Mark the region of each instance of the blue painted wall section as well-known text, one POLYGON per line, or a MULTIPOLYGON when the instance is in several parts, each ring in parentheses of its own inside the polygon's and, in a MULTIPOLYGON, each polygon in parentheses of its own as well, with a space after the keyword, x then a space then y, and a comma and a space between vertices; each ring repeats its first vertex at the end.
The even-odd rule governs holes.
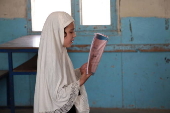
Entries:
POLYGON ((0 18, 0 41, 1 45, 3 43, 19 37, 23 36, 27 34, 27 27, 26 29, 27 24, 27 20, 23 18, 16 18, 10 19, 4 18, 0 18))
MULTIPOLYGON (((147 108, 166 109, 170 109, 170 69, 170 52, 145 52, 137 51, 135 52, 105 52, 102 57, 101 61, 98 67, 96 74, 90 78, 85 85, 87 90, 89 99, 90 107, 115 108, 147 108)), ((121 33, 116 35, 109 36, 108 44, 166 44, 170 43, 170 30, 169 26, 170 22, 170 19, 162 18, 151 17, 147 18, 141 17, 128 17, 124 18, 121 18, 121 33)), ((15 104, 18 106, 29 106, 33 105, 33 100, 35 80, 35 75, 17 75, 14 77, 15 89, 15 104)), ((8 41, 28 34, 26 26, 27 26, 27 19, 23 18, 8 19, 2 18, 0 20, 0 44, 8 41)), ((87 62, 88 52, 74 52, 69 54, 73 62, 75 68, 80 67, 83 63, 87 62)), ((82 35, 78 34, 73 45, 87 45, 91 43, 94 34, 88 35, 82 35)), ((32 53, 15 53, 13 57, 14 57, 14 67, 17 66, 31 57, 32 57, 32 53)), ((6 106, 6 83, 5 79, 0 79, 0 106, 6 106)), ((7 54, 3 53, 0 53, 0 69, 8 69, 7 60, 7 54)))
MULTIPOLYGON (((148 109, 146 108, 165 109, 170 109, 170 96, 169 98, 170 91, 168 90, 170 87, 170 71, 168 70, 170 67, 170 52, 143 52, 134 50, 137 52, 105 52, 102 57, 101 61, 98 67, 96 74, 89 79, 86 84, 86 88, 88 93, 90 106, 93 107, 116 108, 131 108, 129 109, 137 108, 141 108, 148 109)), ((151 44, 166 44, 170 43, 170 35, 169 22, 168 24, 169 19, 159 18, 128 17, 121 19, 121 34, 116 36, 110 36, 108 44, 130 44, 134 45, 151 44)), ((70 53, 71 58, 73 61, 75 67, 78 67, 85 62, 82 61, 87 61, 88 53, 70 53)), ((75 43, 78 45, 85 44, 89 44, 90 40, 93 38, 89 36, 85 37, 81 36, 77 36, 75 43)), ((89 47, 79 50, 82 51, 86 51, 89 47)), ((144 47, 140 47, 148 50, 149 46, 144 47)), ((118 48, 122 50, 123 45, 118 48)), ((112 50, 112 48, 107 48, 107 50, 112 50)))
POLYGON ((159 18, 153 17, 148 18, 136 17, 128 17, 126 18, 122 18, 121 20, 122 28, 121 26, 122 34, 122 43, 133 44, 161 44, 170 43, 170 30, 168 26, 169 26, 169 21, 170 19, 159 18))
POLYGON ((170 72, 169 67, 170 69, 170 63, 166 61, 166 58, 170 58, 170 54, 168 53, 124 53, 122 54, 123 72, 123 93, 124 103, 123 103, 125 108, 150 108, 165 109, 169 109, 170 107, 170 89, 169 91, 170 85, 170 72))
MULTIPOLYGON (((19 37, 27 35, 27 27, 26 29, 27 24, 27 20, 23 18, 13 18, 15 19, 0 18, 0 44, 1 44, 19 37)), ((33 82, 35 78, 35 75, 33 79, 31 79, 31 76, 25 75, 15 75, 14 78, 15 98, 15 102, 17 106, 27 106, 32 105, 33 95, 32 89, 33 90, 31 86, 34 85, 35 82, 31 84, 32 80, 33 82)), ((16 67, 21 64, 33 56, 32 55, 31 53, 14 53, 13 56, 14 67, 16 67)), ((6 98, 6 80, 5 78, 0 80, 0 106, 5 106, 7 105, 6 98)), ((7 70, 8 68, 8 60, 7 62, 8 57, 6 53, 0 53, 0 69, 3 70, 7 70)))
MULTIPOLYGON (((122 85, 121 66, 121 53, 104 53, 101 60, 100 64, 96 73, 89 79, 85 85, 88 93, 89 101, 91 107, 100 107, 117 108, 121 108, 122 104, 122 85), (109 60, 106 60, 107 59, 109 60)), ((81 65, 87 61, 88 53, 69 53, 75 67, 80 67, 81 65)))

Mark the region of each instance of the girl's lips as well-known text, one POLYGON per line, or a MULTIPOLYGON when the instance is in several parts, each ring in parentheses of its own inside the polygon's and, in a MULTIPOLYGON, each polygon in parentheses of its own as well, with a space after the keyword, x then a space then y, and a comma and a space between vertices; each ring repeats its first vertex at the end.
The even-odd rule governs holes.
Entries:
POLYGON ((70 42, 74 42, 74 38, 73 40, 70 42))

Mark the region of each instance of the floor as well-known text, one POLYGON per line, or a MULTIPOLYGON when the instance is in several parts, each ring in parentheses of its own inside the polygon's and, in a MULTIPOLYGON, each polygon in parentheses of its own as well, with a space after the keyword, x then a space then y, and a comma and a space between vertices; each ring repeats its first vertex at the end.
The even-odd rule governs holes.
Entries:
MULTIPOLYGON (((149 110, 142 110, 136 109, 137 110, 133 109, 135 110, 130 109, 132 110, 126 109, 109 109, 95 108, 91 108, 91 109, 90 113, 170 113, 170 110, 155 110, 157 109, 149 110)), ((22 109, 17 108, 15 112, 16 113, 33 113, 33 109, 32 108, 22 109)), ((7 109, 3 108, 4 109, 0 109, 0 113, 9 113, 11 112, 7 109)))

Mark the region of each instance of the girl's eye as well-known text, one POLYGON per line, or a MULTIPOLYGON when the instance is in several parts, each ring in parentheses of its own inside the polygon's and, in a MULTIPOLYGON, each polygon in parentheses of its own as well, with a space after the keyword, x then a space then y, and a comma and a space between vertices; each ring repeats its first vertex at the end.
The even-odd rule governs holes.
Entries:
POLYGON ((74 33, 74 31, 69 32, 72 33, 74 33))

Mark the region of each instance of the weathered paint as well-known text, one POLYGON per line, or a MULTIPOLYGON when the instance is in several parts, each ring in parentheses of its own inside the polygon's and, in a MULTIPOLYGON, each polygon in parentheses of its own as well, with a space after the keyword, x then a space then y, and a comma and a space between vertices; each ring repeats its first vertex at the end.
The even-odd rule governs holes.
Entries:
MULTIPOLYGON (((127 44, 166 44, 170 43, 170 29, 165 29, 165 25, 166 26, 169 24, 165 24, 165 19, 163 18, 159 18, 151 17, 147 18, 139 17, 128 17, 126 18, 121 18, 121 26, 122 34, 121 32, 122 38, 122 42, 120 43, 127 44), (134 35, 132 35, 134 39, 135 40, 131 41, 131 32, 129 22, 130 20, 132 28, 133 34, 134 35)), ((109 41, 108 42, 109 44, 109 41)))
POLYGON ((169 19, 165 19, 165 29, 168 30, 169 30, 169 19))
POLYGON ((132 27, 131 21, 129 19, 129 24, 131 35, 131 41, 133 41, 134 40, 133 36, 132 27))
MULTIPOLYGON (((106 46, 104 52, 170 52, 170 44, 109 44, 107 45, 106 46)), ((68 48, 68 52, 89 52, 90 50, 90 46, 92 45, 74 45, 70 48, 68 48)))

